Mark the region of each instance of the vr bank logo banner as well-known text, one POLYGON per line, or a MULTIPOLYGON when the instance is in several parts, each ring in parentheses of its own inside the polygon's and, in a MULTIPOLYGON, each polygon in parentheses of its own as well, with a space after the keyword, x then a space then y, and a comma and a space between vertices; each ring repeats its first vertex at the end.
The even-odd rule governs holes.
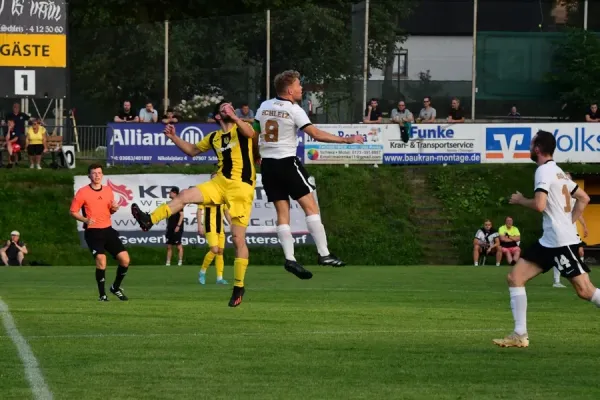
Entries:
POLYGON ((588 123, 577 124, 573 123, 542 123, 540 124, 518 124, 502 126, 498 125, 484 125, 485 131, 485 163, 519 163, 530 162, 530 148, 532 139, 539 130, 549 131, 556 137, 557 146, 553 158, 558 162, 600 162, 600 124, 588 123))
MULTIPOLYGON (((159 222, 148 232, 143 232, 131 215, 130 208, 133 203, 137 203, 142 210, 149 212, 169 201, 169 192, 174 185, 181 190, 189 188, 210 180, 210 174, 193 175, 173 174, 141 174, 137 175, 105 175, 103 184, 111 188, 120 208, 112 217, 112 226, 119 232, 122 242, 129 246, 166 246, 166 221, 159 222)), ((276 229, 276 212, 272 203, 268 202, 262 184, 262 176, 258 174, 251 217, 246 236, 247 246, 279 246, 276 229)), ((184 230, 182 244, 187 245, 206 245, 205 237, 198 234, 197 205, 189 205, 184 208, 184 230)), ((291 201, 290 224, 297 245, 314 243, 308 232, 304 213, 297 201, 291 201)), ((74 182, 74 192, 89 184, 89 178, 85 176, 76 176, 74 182)), ((77 227, 82 247, 87 247, 84 238, 83 224, 78 222, 77 227)), ((227 247, 232 247, 230 228, 224 219, 227 247)), ((310 180, 314 185, 314 180, 311 176, 310 180)), ((314 195, 318 202, 316 190, 314 195)))
POLYGON ((409 140, 406 144, 402 139, 399 125, 392 125, 395 129, 386 130, 383 164, 479 164, 482 160, 482 141, 478 136, 478 129, 472 126, 461 124, 440 125, 436 124, 411 125, 409 140))
MULTIPOLYGON (((107 160, 108 164, 121 163, 178 163, 201 164, 216 164, 218 160, 213 150, 191 158, 185 154, 169 139, 163 133, 165 125, 160 123, 109 123, 106 136, 107 160)), ((219 128, 218 124, 194 123, 180 123, 175 124, 177 135, 188 143, 196 144, 206 136, 219 128)), ((298 146, 297 155, 302 160, 304 155, 303 138, 303 133, 299 132, 298 137, 298 146)))

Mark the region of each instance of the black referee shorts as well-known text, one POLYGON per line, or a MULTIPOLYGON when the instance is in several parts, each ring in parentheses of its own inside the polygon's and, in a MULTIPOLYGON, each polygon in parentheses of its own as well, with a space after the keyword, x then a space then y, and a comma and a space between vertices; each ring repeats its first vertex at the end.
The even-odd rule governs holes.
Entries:
POLYGON ((84 235, 85 240, 94 258, 98 255, 109 253, 114 259, 120 253, 126 250, 121 240, 117 231, 111 227, 103 228, 98 229, 90 228, 86 229, 84 235))

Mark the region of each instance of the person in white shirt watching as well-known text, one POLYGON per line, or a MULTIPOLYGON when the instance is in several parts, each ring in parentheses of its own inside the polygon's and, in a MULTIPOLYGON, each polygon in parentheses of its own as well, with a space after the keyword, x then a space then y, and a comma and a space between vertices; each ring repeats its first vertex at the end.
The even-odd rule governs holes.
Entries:
POLYGON ((263 102, 256 113, 254 126, 259 135, 258 141, 261 160, 262 183, 269 202, 273 202, 277 213, 277 233, 285 255, 284 268, 301 279, 311 279, 313 274, 298 263, 294 255, 294 240, 290 226, 290 198, 297 201, 305 212, 307 227, 317 247, 319 265, 341 267, 346 264, 331 253, 328 248, 325 230, 320 218, 319 209, 313 193, 315 187, 309 181, 309 175, 297 157, 297 133, 300 129, 319 142, 333 143, 360 144, 364 142, 361 135, 343 137, 324 132, 313 125, 306 113, 298 104, 302 99, 302 87, 300 83, 300 74, 296 71, 285 71, 275 76, 274 83, 277 97, 263 102))

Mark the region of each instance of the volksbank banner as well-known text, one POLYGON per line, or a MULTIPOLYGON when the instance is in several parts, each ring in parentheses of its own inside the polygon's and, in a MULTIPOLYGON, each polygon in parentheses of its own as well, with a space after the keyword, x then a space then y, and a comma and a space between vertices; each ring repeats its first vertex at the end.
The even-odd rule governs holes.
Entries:
MULTIPOLYGON (((160 123, 109 123, 106 136, 107 158, 107 163, 111 164, 134 163, 178 163, 201 164, 215 164, 218 160, 213 150, 194 157, 187 156, 169 139, 163 134, 165 125, 160 123)), ((178 136, 187 142, 195 144, 203 139, 208 134, 220 128, 215 124, 189 123, 180 123, 175 125, 178 136)), ((302 141, 303 135, 299 133, 298 138, 298 148, 297 155, 303 160, 304 151, 302 141)))
MULTIPOLYGON (((103 183, 114 191, 115 199, 121 207, 112 217, 112 226, 119 232, 122 242, 127 246, 162 246, 166 245, 165 233, 166 229, 166 221, 162 221, 156 225, 148 232, 142 232, 130 213, 131 203, 137 203, 143 211, 150 212, 160 205, 169 201, 168 194, 173 186, 177 186, 182 190, 204 182, 210 179, 209 174, 195 175, 171 174, 141 174, 137 175, 106 175, 103 183)), ((272 203, 268 203, 262 184, 261 174, 258 174, 252 213, 246 236, 247 246, 279 246, 276 230, 276 213, 272 203)), ((182 244, 187 245, 206 245, 205 237, 198 234, 197 205, 189 205, 184 208, 184 230, 182 244)), ((308 232, 304 213, 297 202, 292 200, 290 214, 290 225, 297 245, 314 243, 308 232)), ((74 191, 89 184, 89 178, 85 176, 76 176, 74 182, 74 191)), ((226 235, 226 247, 233 247, 229 226, 224 220, 226 235)), ((77 223, 81 246, 87 247, 84 238, 83 224, 77 223)), ((315 190, 315 199, 317 195, 315 190)))

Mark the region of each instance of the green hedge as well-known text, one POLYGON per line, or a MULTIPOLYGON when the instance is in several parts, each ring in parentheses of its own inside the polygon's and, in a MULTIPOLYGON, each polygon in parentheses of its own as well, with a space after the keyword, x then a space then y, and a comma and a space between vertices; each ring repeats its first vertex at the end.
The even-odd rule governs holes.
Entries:
MULTIPOLYGON (((330 249, 349 263, 356 265, 414 265, 423 263, 423 251, 416 235, 419 226, 415 226, 414 203, 427 204, 427 198, 411 199, 404 176, 402 167, 373 167, 310 166, 309 170, 316 180, 323 219, 328 235, 330 249)), ((69 207, 73 194, 73 175, 87 173, 83 164, 74 171, 58 170, 0 169, 0 238, 7 239, 11 230, 18 229, 30 250, 29 260, 56 265, 90 265, 92 261, 88 250, 80 247, 75 222, 69 215, 69 207)), ((522 234, 523 247, 529 245, 541 235, 541 214, 518 206, 511 206, 506 202, 510 194, 517 190, 528 196, 532 196, 535 165, 461 165, 421 167, 427 179, 427 192, 440 199, 444 207, 443 214, 452 220, 452 238, 461 261, 468 265, 471 261, 471 238, 486 217, 492 219, 496 227, 501 226, 506 215, 511 215, 522 234)), ((198 174, 211 172, 212 166, 175 167, 149 166, 107 168, 105 174, 170 173, 198 174)), ((155 265, 164 263, 165 249, 157 248, 129 247, 133 263, 140 265, 155 265)), ((283 260, 280 247, 252 247, 251 252, 251 264, 278 265, 283 260)), ((316 263, 316 252, 313 246, 298 246, 296 251, 299 260, 309 265, 316 263)), ((185 260, 187 264, 200 264, 206 249, 187 246, 185 260)), ((589 172, 600 173, 600 165, 565 165, 572 172, 589 172)), ((226 256, 230 261, 234 254, 228 249, 226 256)))
MULTIPOLYGON (((409 218, 411 201, 399 171, 394 168, 321 166, 308 168, 317 182, 319 201, 331 251, 349 263, 357 265, 374 265, 419 264, 422 255, 419 244, 413 234, 415 228, 409 218)), ((73 194, 73 175, 86 175, 85 164, 73 171, 63 170, 32 170, 19 168, 0 171, 0 238, 7 239, 11 229, 19 230, 30 251, 29 260, 56 265, 88 265, 93 262, 88 250, 80 247, 75 222, 69 215, 69 207, 73 194)), ((105 174, 164 173, 180 173, 193 174, 210 173, 212 166, 171 167, 161 166, 133 166, 129 167, 112 167, 105 170, 105 174)), ((132 262, 138 265, 155 265, 164 263, 165 250, 157 248, 129 247, 132 262)), ((251 251, 251 264, 278 265, 283 261, 281 248, 253 247, 251 251)), ((298 246, 296 252, 299 260, 309 265, 316 263, 316 249, 311 246, 298 246)), ((185 260, 187 264, 200 264, 206 249, 187 246, 185 260)), ((226 256, 229 260, 233 257, 232 251, 228 250, 226 256)))

